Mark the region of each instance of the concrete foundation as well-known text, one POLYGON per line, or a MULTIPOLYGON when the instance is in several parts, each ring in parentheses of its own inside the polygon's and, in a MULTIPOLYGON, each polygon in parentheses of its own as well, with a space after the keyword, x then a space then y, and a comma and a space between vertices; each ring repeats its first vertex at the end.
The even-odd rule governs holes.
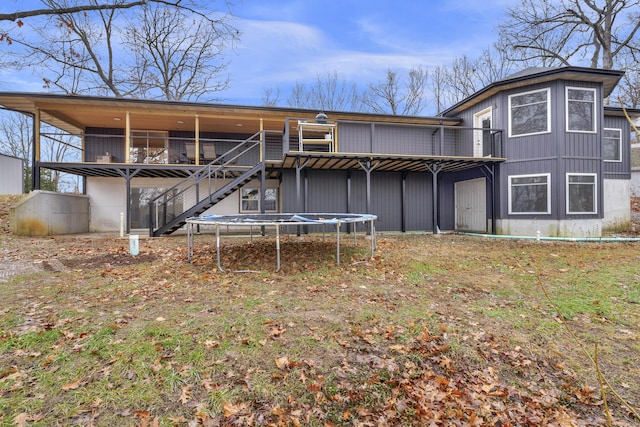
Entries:
POLYGON ((75 194, 68 194, 44 191, 33 191, 16 206, 10 208, 10 222, 11 232, 17 235, 38 236, 68 234, 87 233, 89 229, 90 206, 88 196, 75 194))

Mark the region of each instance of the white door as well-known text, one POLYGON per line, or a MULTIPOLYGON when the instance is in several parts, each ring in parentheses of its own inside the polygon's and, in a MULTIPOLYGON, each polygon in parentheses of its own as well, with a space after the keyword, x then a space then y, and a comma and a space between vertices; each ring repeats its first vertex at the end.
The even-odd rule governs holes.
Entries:
POLYGON ((462 231, 487 232, 486 201, 486 178, 479 178, 479 179, 457 182, 455 184, 456 216, 456 230, 462 231))
POLYGON ((492 147, 491 146, 492 109, 491 107, 474 114, 474 157, 486 157, 491 156, 492 147))

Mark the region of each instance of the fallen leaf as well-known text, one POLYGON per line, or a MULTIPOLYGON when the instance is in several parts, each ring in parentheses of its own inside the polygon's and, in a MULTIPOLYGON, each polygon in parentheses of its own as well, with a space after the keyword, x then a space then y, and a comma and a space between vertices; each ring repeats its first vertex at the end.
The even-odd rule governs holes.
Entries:
POLYGON ((276 364, 278 368, 282 370, 286 369, 290 366, 290 362, 287 356, 284 356, 276 359, 276 364))
POLYGON ((191 387, 188 385, 186 385, 182 387, 181 394, 179 399, 179 403, 186 404, 190 401, 191 397, 191 387))
POLYGON ((17 415, 13 418, 13 423, 19 427, 23 427, 27 425, 31 418, 29 414, 25 413, 21 413, 17 415))
POLYGON ((247 409, 247 405, 243 403, 236 405, 233 404, 229 402, 224 402, 223 405, 224 417, 227 418, 231 417, 240 413, 247 409))
POLYGON ((74 390, 79 388, 80 387, 81 379, 76 380, 76 381, 64 384, 61 388, 64 391, 74 390))

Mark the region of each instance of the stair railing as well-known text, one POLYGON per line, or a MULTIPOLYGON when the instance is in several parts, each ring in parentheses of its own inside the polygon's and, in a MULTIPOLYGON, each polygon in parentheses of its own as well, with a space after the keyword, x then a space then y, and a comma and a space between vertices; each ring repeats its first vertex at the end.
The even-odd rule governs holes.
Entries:
POLYGON ((165 226, 176 217, 202 201, 205 197, 209 197, 218 187, 218 179, 226 179, 227 173, 244 169, 236 165, 239 159, 243 156, 249 157, 257 155, 257 163, 248 166, 254 166, 263 161, 264 145, 263 130, 254 134, 209 163, 197 170, 189 177, 176 184, 149 202, 149 235, 154 236, 156 231, 165 226), (201 198, 201 192, 204 188, 207 195, 201 198))

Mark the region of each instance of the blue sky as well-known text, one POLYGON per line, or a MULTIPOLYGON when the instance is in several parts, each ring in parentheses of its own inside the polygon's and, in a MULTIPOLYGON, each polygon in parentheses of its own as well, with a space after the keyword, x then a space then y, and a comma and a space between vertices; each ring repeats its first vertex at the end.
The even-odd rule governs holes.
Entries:
POLYGON ((232 88, 223 95, 232 103, 249 104, 260 103, 264 87, 280 87, 281 99, 288 97, 292 83, 313 81, 319 75, 336 72, 340 78, 362 84, 383 79, 388 68, 402 73, 420 65, 431 69, 463 55, 473 57, 496 41, 496 25, 504 18, 505 8, 514 0, 444 0, 440 1, 426 0, 366 0, 286 1, 264 0, 244 0, 235 7, 237 18, 235 24, 242 32, 242 38, 235 52, 229 55, 232 88))
MULTIPOLYGON (((383 0, 237 0, 233 10, 236 17, 233 23, 241 32, 241 39, 234 51, 229 51, 231 88, 219 95, 223 102, 236 104, 261 105, 264 88, 279 88, 281 102, 286 99, 293 84, 297 82, 313 82, 318 75, 323 76, 336 72, 340 78, 364 86, 368 83, 383 79, 388 68, 403 74, 415 66, 424 66, 429 69, 449 63, 452 59, 465 55, 474 57, 497 39, 495 27, 504 19, 505 7, 517 0, 397 0, 393 1, 383 0)), ((43 91, 40 82, 31 78, 27 73, 15 74, 0 70, 0 90, 43 91)), ((21 9, 40 3, 33 0, 1 0, 0 11, 13 11, 17 7, 21 9)))

